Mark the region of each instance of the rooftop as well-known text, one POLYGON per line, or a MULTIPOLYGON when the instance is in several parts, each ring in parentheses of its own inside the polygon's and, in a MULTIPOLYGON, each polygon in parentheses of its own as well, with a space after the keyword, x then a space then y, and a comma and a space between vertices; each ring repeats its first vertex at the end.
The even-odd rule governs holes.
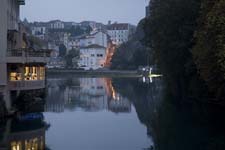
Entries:
POLYGON ((86 49, 97 48, 104 48, 105 50, 105 47, 103 46, 101 46, 97 44, 93 44, 85 47, 80 48, 82 49, 86 49))
POLYGON ((128 30, 129 26, 129 24, 127 23, 113 23, 115 24, 108 25, 107 29, 110 30, 128 30))

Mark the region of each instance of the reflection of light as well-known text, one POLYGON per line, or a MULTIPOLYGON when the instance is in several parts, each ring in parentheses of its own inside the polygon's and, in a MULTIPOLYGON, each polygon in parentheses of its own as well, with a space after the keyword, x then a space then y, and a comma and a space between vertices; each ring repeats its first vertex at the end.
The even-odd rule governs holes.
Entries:
POLYGON ((21 146, 22 146, 21 142, 12 142, 11 145, 11 149, 14 150, 21 150, 22 149, 21 146))
POLYGON ((143 77, 143 83, 147 82, 146 81, 145 77, 143 77))
POLYGON ((36 138, 30 139, 24 141, 14 142, 16 141, 12 142, 11 143, 11 149, 14 150, 23 150, 21 149, 28 150, 43 150, 44 148, 44 143, 42 135, 40 138, 36 138), (24 145, 23 147, 21 146, 24 145))

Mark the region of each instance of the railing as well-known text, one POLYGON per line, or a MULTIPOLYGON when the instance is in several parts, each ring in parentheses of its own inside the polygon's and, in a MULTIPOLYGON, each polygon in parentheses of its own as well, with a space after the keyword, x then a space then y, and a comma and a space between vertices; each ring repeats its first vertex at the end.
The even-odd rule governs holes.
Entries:
POLYGON ((8 50, 7 52, 7 56, 12 57, 23 57, 21 56, 28 57, 50 57, 50 53, 49 50, 40 50, 36 51, 28 49, 11 49, 13 50, 8 50))
POLYGON ((29 49, 11 49, 13 50, 8 50, 7 53, 8 61, 11 62, 18 62, 22 61, 31 62, 44 62, 46 63, 48 57, 49 59, 50 55, 50 51, 48 50, 39 50, 37 51, 29 49))

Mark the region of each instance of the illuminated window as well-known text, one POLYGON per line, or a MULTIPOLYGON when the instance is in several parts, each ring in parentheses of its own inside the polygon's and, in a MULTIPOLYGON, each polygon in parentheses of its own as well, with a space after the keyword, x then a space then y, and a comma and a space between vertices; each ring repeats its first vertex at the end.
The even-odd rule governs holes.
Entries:
POLYGON ((45 78, 45 67, 40 67, 40 80, 44 80, 45 78))
POLYGON ((17 72, 11 72, 10 75, 10 81, 21 81, 22 79, 22 74, 17 72))
POLYGON ((25 143, 25 150, 38 150, 38 138, 33 138, 35 139, 26 140, 25 143))
POLYGON ((25 67, 24 80, 38 80, 38 67, 33 67, 35 66, 31 67, 25 67))

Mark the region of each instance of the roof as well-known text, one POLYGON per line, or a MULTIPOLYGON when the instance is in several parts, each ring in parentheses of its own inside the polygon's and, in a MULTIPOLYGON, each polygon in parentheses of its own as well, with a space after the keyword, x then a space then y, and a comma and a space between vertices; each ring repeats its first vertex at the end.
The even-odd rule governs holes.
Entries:
POLYGON ((93 44, 85 47, 80 48, 83 49, 97 48, 104 48, 105 50, 105 47, 103 46, 101 46, 97 44, 93 44))
POLYGON ((109 30, 128 30, 129 26, 129 24, 127 23, 113 23, 115 24, 108 25, 107 28, 109 30))

